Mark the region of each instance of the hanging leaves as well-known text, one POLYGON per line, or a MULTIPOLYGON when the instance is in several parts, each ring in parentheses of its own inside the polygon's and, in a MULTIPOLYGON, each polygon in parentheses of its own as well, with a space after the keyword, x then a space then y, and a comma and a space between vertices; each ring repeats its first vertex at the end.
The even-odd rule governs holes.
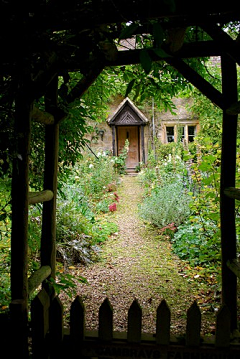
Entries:
POLYGON ((140 62, 146 74, 149 74, 150 70, 151 72, 152 64, 152 60, 148 50, 146 49, 145 49, 140 52, 140 62))
POLYGON ((161 27, 160 23, 156 22, 153 25, 153 35, 155 43, 155 47, 159 48, 159 46, 160 48, 163 42, 164 35, 162 25, 161 27))
POLYGON ((128 96, 132 89, 135 82, 135 79, 134 79, 130 81, 128 85, 126 90, 125 97, 129 97, 128 96))

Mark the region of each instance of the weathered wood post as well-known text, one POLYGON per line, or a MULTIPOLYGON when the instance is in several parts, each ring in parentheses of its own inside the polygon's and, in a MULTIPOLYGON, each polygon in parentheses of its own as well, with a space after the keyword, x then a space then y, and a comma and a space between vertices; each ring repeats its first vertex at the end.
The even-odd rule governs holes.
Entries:
POLYGON ((10 307, 12 335, 12 345, 10 349, 20 357, 28 358, 28 331, 27 326, 28 318, 27 314, 28 286, 27 274, 28 266, 28 197, 29 175, 30 132, 31 124, 31 113, 32 105, 28 95, 28 86, 23 84, 18 91, 15 104, 15 154, 13 162, 12 187, 12 222, 11 245, 11 291, 12 301, 10 307))
POLYGON ((116 126, 112 125, 112 148, 113 156, 116 156, 116 132, 115 127, 116 126))
POLYGON ((52 191, 54 195, 50 201, 43 203, 42 229, 41 248, 41 262, 42 266, 51 266, 51 277, 55 278, 56 250, 56 207, 57 185, 58 159, 59 141, 59 125, 56 120, 57 106, 58 77, 56 76, 48 87, 45 97, 45 103, 46 111, 55 116, 55 123, 46 126, 45 133, 45 154, 44 177, 44 188, 52 191))
POLYGON ((144 135, 144 125, 141 125, 141 142, 142 158, 142 162, 145 163, 145 150, 144 135))
POLYGON ((237 115, 229 115, 226 110, 232 103, 237 102, 238 95, 237 90, 237 82, 236 63, 227 55, 223 55, 221 59, 222 77, 222 91, 224 99, 224 103, 222 133, 222 150, 221 167, 220 204, 221 226, 221 239, 222 261, 222 302, 229 308, 231 315, 231 330, 237 329, 237 276, 227 267, 227 261, 236 258, 236 241, 235 218, 235 199, 225 196, 224 191, 227 187, 235 187, 236 155, 237 115))

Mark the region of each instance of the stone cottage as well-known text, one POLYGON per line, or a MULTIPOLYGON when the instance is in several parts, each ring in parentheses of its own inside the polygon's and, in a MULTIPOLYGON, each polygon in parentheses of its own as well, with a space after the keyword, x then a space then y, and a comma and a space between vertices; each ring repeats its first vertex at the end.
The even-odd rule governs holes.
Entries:
POLYGON ((90 147, 94 152, 100 150, 109 152, 115 156, 119 155, 125 144, 127 138, 129 142, 129 151, 126 165, 128 170, 134 170, 137 165, 141 162, 145 163, 147 160, 147 155, 150 148, 152 148, 154 142, 153 139, 156 138, 162 143, 176 142, 180 136, 182 141, 186 144, 193 141, 199 130, 199 123, 198 118, 188 111, 189 99, 176 98, 173 101, 176 107, 175 113, 157 111, 155 106, 145 106, 140 110, 128 97, 124 98, 119 96, 109 105, 109 115, 105 123, 99 123, 90 137, 90 147))

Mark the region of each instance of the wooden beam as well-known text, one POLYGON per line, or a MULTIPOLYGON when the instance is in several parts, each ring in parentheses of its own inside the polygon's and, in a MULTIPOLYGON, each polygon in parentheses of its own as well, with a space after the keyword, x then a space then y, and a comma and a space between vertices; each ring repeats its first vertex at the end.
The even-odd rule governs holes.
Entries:
POLYGON ((53 124, 54 122, 54 117, 49 113, 42 111, 38 108, 35 106, 33 106, 32 116, 32 120, 34 120, 38 122, 46 125, 53 124))
MULTIPOLYGON (((184 43, 182 47, 177 51, 174 54, 174 57, 181 58, 188 58, 218 56, 222 55, 222 49, 220 45, 216 42, 211 40, 212 41, 202 41, 191 43, 184 43)), ((109 60, 104 59, 103 63, 105 67, 110 66, 119 66, 132 64, 136 64, 140 63, 140 55, 143 50, 139 49, 132 50, 119 50, 115 59, 109 60)), ((63 64, 63 69, 70 72, 75 71, 80 71, 83 66, 83 60, 80 56, 73 57, 68 61, 63 64)), ((169 51, 169 47, 163 44, 161 48, 165 51, 166 55, 162 54, 162 57, 157 55, 154 48, 149 48, 148 51, 151 57, 152 61, 160 62, 161 61, 167 61, 168 57, 173 55, 169 51)), ((89 63, 89 67, 93 67, 93 63, 89 63)), ((96 64, 97 60, 96 58, 95 62, 96 64)))
POLYGON ((223 109, 225 108, 224 99, 222 94, 214 87, 200 75, 182 60, 177 58, 169 57, 166 61, 175 68, 191 83, 215 104, 220 108, 223 109))
POLYGON ((28 98, 28 92, 22 90, 27 88, 23 85, 19 87, 15 102, 15 156, 13 160, 12 187, 12 221, 11 244, 11 291, 12 303, 10 307, 12 324, 17 326, 20 332, 15 330, 12 334, 12 349, 18 351, 17 355, 28 358, 28 331, 27 327, 28 315, 28 279, 27 275, 28 269, 28 204, 29 170, 30 139, 31 117, 32 105, 28 98))
MULTIPOLYGON (((50 266, 51 270, 51 277, 55 278, 56 254, 56 205, 58 160, 59 138, 59 124, 57 123, 45 127, 45 153, 44 176, 44 188, 48 188, 54 195, 50 201, 43 203, 42 229, 41 246, 41 266, 50 266)), ((45 102, 46 112, 51 112, 54 116, 54 109, 57 109, 57 100, 58 80, 57 76, 48 87, 45 96, 45 102)))
POLYGON ((206 24, 206 23, 201 25, 202 29, 211 36, 213 40, 219 44, 224 52, 228 54, 234 61, 240 65, 240 57, 239 50, 240 52, 240 47, 239 43, 232 39, 226 32, 222 30, 220 26, 210 23, 212 24, 206 24))
POLYGON ((235 199, 240 200, 240 189, 232 187, 231 187, 224 189, 224 193, 227 197, 235 199))
POLYGON ((238 259, 231 259, 233 260, 228 260, 227 263, 228 268, 238 277, 236 278, 240 278, 240 263, 236 260, 238 259))
POLYGON ((59 60, 57 55, 55 52, 51 52, 53 53, 50 53, 45 62, 43 66, 43 69, 40 69, 39 71, 33 79, 32 81, 31 92, 29 95, 32 100, 36 100, 43 96, 44 96, 46 88, 52 81, 57 75, 59 71, 59 60))
MULTIPOLYGON (((236 159, 236 150, 237 122, 238 118, 237 115, 232 116, 227 114, 225 109, 223 112, 222 139, 221 172, 220 195, 220 207, 221 229, 221 242, 222 264, 222 303, 227 306, 231 313, 231 329, 233 330, 237 328, 237 278, 227 265, 228 260, 232 258, 236 258, 236 240, 235 217, 235 200, 226 196, 225 191, 228 188, 235 187, 236 159)), ((221 56, 222 80, 222 90, 226 107, 227 108, 234 102, 238 100, 236 63, 227 55, 221 56)))
POLYGON ((133 3, 126 0, 108 1, 94 1, 92 5, 87 9, 86 5, 83 9, 78 2, 76 7, 71 7, 71 11, 55 2, 51 2, 47 4, 41 17, 34 19, 34 20, 40 28, 55 30, 77 29, 79 32, 85 29, 89 29, 89 24, 91 24, 91 28, 98 27, 104 24, 108 25, 117 23, 119 24, 130 21, 138 21, 142 19, 174 19, 177 17, 184 20, 189 19, 194 23, 202 21, 221 20, 221 16, 229 18, 229 21, 239 20, 239 13, 237 3, 230 2, 230 4, 223 2, 210 1, 203 0, 199 6, 195 2, 185 1, 174 1, 174 9, 171 2, 161 2, 154 0, 150 2, 138 1, 133 3))
POLYGON ((11 302, 9 307, 10 309, 10 334, 8 339, 9 341, 9 345, 7 349, 8 357, 11 358, 29 358, 29 353, 28 349, 29 345, 28 341, 29 337, 28 316, 28 311, 26 307, 26 301, 23 299, 16 299, 11 302))
POLYGON ((41 268, 33 273, 28 280, 28 294, 29 296, 33 293, 35 289, 37 289, 39 285, 41 285, 43 281, 49 277, 51 273, 51 267, 49 266, 42 266, 41 268))
MULTIPOLYGON (((202 42, 190 44, 183 44, 182 48, 173 54, 170 52, 168 47, 163 45, 161 50, 164 50, 161 57, 156 54, 156 49, 152 48, 148 48, 148 53, 150 56, 152 61, 160 62, 163 61, 168 61, 169 57, 178 58, 188 58, 203 57, 218 56, 221 54, 221 50, 219 46, 216 46, 216 43, 212 41, 207 42, 202 42)), ((124 50, 118 51, 116 59, 111 61, 106 61, 106 66, 120 66, 125 65, 136 64, 140 63, 140 55, 143 50, 141 49, 136 49, 132 50, 124 50)))
POLYGON ((27 257, 28 253, 28 203, 29 169, 30 138, 31 116, 31 105, 26 98, 27 94, 19 93, 16 98, 15 127, 16 154, 13 163, 12 190, 12 223, 11 246, 11 284, 12 300, 19 299, 27 300, 27 265, 28 261, 27 257))
POLYGON ((240 112, 240 101, 238 101, 234 103, 226 110, 226 112, 229 116, 230 115, 238 115, 240 112))
POLYGON ((54 196, 52 191, 48 190, 43 190, 45 191, 35 192, 29 192, 29 194, 28 201, 30 205, 33 204, 40 203, 48 201, 50 201, 53 197, 54 196))
POLYGON ((77 99, 81 97, 84 93, 91 85, 96 79, 99 76, 103 69, 103 67, 99 67, 99 65, 96 65, 98 66, 93 67, 89 73, 80 80, 77 84, 71 91, 67 97, 67 102, 70 103, 77 99))

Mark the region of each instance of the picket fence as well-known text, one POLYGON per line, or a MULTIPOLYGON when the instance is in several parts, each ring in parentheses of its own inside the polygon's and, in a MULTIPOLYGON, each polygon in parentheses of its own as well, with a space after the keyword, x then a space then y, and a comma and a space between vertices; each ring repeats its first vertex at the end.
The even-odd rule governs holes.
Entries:
POLYGON ((86 331, 85 318, 85 308, 81 299, 78 295, 71 305, 69 328, 63 328, 63 306, 58 296, 52 302, 44 289, 33 299, 31 307, 32 349, 32 355, 34 359, 55 358, 117 358, 172 359, 235 359, 240 358, 240 344, 239 339, 232 340, 230 328, 230 314, 227 306, 222 306, 216 317, 216 336, 207 339, 201 338, 201 312, 195 301, 187 311, 186 328, 186 334, 180 338, 172 337, 170 330, 171 320, 171 312, 165 300, 162 301, 157 309, 156 318, 156 333, 152 334, 142 333, 142 310, 137 300, 134 300, 128 311, 128 326, 127 332, 113 332, 113 309, 107 297, 99 308, 99 324, 98 331, 86 331))

